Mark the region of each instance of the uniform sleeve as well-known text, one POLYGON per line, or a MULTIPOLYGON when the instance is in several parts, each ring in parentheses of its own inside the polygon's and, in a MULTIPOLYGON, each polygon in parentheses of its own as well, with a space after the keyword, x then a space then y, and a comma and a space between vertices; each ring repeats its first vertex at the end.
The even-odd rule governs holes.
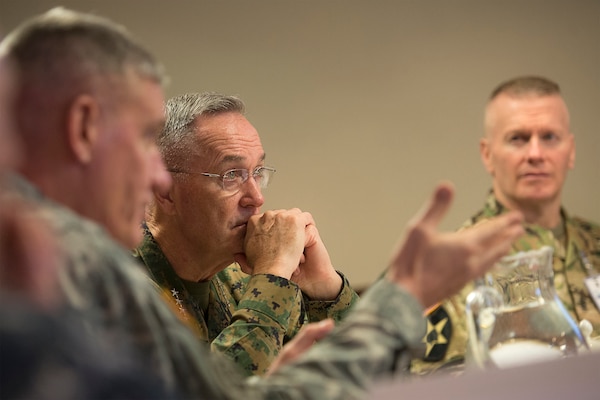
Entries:
POLYGON ((355 290, 350 285, 349 281, 342 273, 338 272, 342 279, 342 288, 336 299, 329 301, 320 301, 310 300, 305 295, 305 303, 307 307, 308 318, 309 322, 316 322, 327 318, 331 318, 337 322, 343 319, 351 309, 354 304, 358 301, 359 297, 355 290))
POLYGON ((427 330, 423 340, 425 344, 425 350, 422 356, 416 357, 412 360, 410 369, 413 374, 420 376, 443 371, 458 374, 463 372, 465 367, 465 358, 468 340, 468 334, 466 321, 465 306, 467 296, 475 288, 471 282, 465 286, 459 293, 447 299, 436 307, 430 310, 427 315, 427 330))
POLYGON ((287 279, 267 274, 251 277, 235 311, 232 315, 231 324, 221 331, 211 344, 212 350, 223 354, 234 361, 247 374, 264 374, 284 343, 285 333, 294 330, 301 316, 301 309, 302 295, 298 286, 287 279))
POLYGON ((262 398, 275 399, 321 399, 344 400, 365 398, 367 392, 376 380, 389 377, 393 370, 398 368, 397 362, 409 357, 412 350, 420 347, 420 342, 425 332, 425 325, 420 304, 410 295, 395 285, 384 279, 375 283, 372 287, 356 305, 351 313, 336 327, 334 332, 316 344, 296 362, 283 368, 267 378, 253 380, 252 384, 260 388, 265 394, 262 398))

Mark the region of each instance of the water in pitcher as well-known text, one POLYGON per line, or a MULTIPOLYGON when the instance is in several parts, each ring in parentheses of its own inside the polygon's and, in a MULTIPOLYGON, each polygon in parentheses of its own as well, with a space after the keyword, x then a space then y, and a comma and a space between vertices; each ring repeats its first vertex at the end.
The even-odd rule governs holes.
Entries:
POLYGON ((574 327, 570 325, 572 321, 565 319, 560 303, 554 302, 534 303, 525 307, 511 308, 503 308, 498 310, 489 340, 489 352, 490 360, 497 368, 505 368, 528 363, 546 361, 576 355, 582 344, 581 338, 573 334, 574 327))
POLYGON ((552 257, 552 249, 547 246, 538 250, 517 253, 503 258, 485 278, 478 281, 466 301, 467 326, 469 334, 469 343, 468 358, 470 364, 483 368, 503 368, 538 361, 554 359, 576 355, 581 351, 587 350, 587 344, 578 327, 558 298, 553 284, 552 257))

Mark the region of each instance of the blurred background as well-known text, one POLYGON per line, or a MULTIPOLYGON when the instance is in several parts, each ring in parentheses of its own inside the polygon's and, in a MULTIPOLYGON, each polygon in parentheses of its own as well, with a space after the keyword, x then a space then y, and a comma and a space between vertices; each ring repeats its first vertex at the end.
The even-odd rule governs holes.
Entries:
POLYGON ((358 288, 372 283, 386 267, 393 246, 401 236, 406 223, 420 207, 438 181, 447 180, 454 183, 458 195, 441 228, 452 231, 482 206, 491 182, 479 159, 478 141, 482 133, 483 108, 489 94, 497 84, 516 75, 539 74, 559 82, 569 107, 577 148, 576 168, 570 173, 563 198, 568 212, 600 221, 600 0, 296 0, 69 0, 0 0, 0 31, 7 32, 24 19, 58 5, 106 16, 124 25, 163 61, 171 78, 167 97, 193 91, 214 91, 239 95, 247 104, 248 118, 260 132, 268 163, 278 169, 263 209, 298 207, 312 213, 335 264, 358 288))

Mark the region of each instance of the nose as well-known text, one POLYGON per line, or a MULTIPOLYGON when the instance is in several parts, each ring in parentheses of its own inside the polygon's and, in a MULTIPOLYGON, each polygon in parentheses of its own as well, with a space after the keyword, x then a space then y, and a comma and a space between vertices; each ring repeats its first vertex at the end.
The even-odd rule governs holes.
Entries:
POLYGON ((541 160, 543 151, 538 136, 532 136, 529 142, 527 150, 527 156, 529 160, 541 160))
POLYGON ((262 193, 262 190, 259 186, 256 180, 253 176, 249 176, 247 180, 242 184, 240 188, 240 192, 242 192, 242 196, 240 202, 243 207, 253 207, 260 208, 264 203, 264 197, 262 193))

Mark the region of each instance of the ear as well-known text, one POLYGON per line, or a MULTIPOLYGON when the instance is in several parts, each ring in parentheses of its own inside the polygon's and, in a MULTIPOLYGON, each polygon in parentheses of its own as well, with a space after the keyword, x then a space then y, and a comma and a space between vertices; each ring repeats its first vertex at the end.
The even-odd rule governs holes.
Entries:
POLYGON ((69 146, 75 158, 81 163, 86 164, 91 162, 93 154, 93 149, 97 141, 100 121, 100 108, 98 103, 91 95, 78 95, 68 109, 67 121, 68 139, 69 146))
POLYGON ((480 148, 480 156, 483 164, 487 171, 491 174, 493 174, 493 164, 491 159, 489 139, 486 137, 482 137, 480 140, 479 150, 480 148))
POLYGON ((170 215, 174 213, 176 209, 174 198, 174 185, 169 185, 169 188, 154 188, 153 191, 155 203, 162 211, 168 215, 170 215))

